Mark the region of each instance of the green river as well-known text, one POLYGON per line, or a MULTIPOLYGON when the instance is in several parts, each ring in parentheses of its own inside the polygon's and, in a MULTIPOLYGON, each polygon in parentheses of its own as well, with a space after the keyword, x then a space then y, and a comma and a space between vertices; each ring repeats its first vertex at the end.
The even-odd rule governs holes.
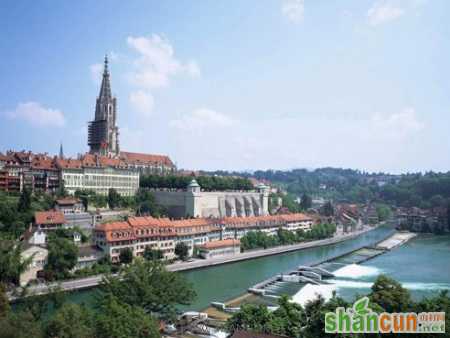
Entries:
MULTIPOLYGON (((450 288, 450 236, 441 236, 421 235, 403 246, 373 259, 358 267, 348 267, 339 272, 337 277, 333 281, 336 285, 336 290, 342 297, 351 298, 356 294, 366 292, 378 273, 385 273, 395 278, 406 285, 417 296, 427 295, 438 290, 450 288)), ((393 230, 387 227, 380 227, 351 240, 328 246, 307 249, 289 253, 185 272, 182 272, 193 285, 197 294, 197 299, 188 309, 199 310, 207 307, 213 301, 225 301, 244 293, 251 286, 280 272, 285 272, 303 264, 307 265, 322 261, 358 248, 365 245, 371 245, 387 237, 393 230)), ((89 304, 94 295, 95 289, 75 292, 69 295, 69 300, 79 303, 84 302, 89 304)))

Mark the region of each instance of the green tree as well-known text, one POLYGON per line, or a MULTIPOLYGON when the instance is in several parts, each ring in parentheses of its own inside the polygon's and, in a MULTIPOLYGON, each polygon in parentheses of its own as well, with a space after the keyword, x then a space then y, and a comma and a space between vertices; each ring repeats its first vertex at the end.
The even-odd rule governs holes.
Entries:
POLYGON ((300 211, 300 205, 296 202, 291 194, 285 194, 283 195, 282 196, 282 205, 283 207, 288 209, 290 212, 295 213, 300 211))
POLYGON ((41 327, 39 323, 33 316, 29 311, 19 311, 17 312, 11 311, 8 315, 0 318, 0 338, 43 338, 44 336, 41 327))
POLYGON ((134 263, 128 266, 120 272, 118 276, 109 276, 105 277, 100 288, 102 295, 113 295, 117 297, 119 301, 127 304, 131 306, 138 306, 144 309, 147 314, 156 314, 163 319, 175 320, 177 305, 189 305, 196 296, 191 284, 187 281, 183 275, 176 273, 167 271, 164 265, 159 261, 148 261, 141 259, 135 259, 134 263))
POLYGON ((304 193, 301 198, 300 205, 301 210, 307 210, 311 208, 312 206, 312 198, 308 195, 305 193, 304 193))
POLYGON ((119 259, 122 264, 130 264, 133 260, 133 253, 131 249, 129 248, 125 248, 121 250, 119 255, 119 259))
POLYGON ((136 213, 139 217, 140 216, 150 215, 154 217, 161 217, 167 214, 166 210, 161 206, 157 205, 154 195, 150 191, 139 189, 139 190, 135 197, 136 213))
POLYGON ((188 257, 189 251, 189 247, 183 242, 178 242, 175 247, 175 255, 177 255, 179 259, 184 260, 188 257))
POLYGON ((100 304, 98 316, 97 314, 95 321, 96 338, 152 338, 156 338, 160 337, 157 325, 154 319, 140 307, 120 302, 117 298, 110 294, 108 294, 100 304))
POLYGON ((279 308, 273 313, 274 317, 271 322, 270 327, 271 328, 270 332, 288 337, 299 337, 302 335, 302 331, 303 327, 307 324, 307 320, 306 315, 304 309, 300 305, 290 301, 288 296, 283 295, 278 302, 279 308))
POLYGON ((409 310, 411 303, 411 297, 409 291, 406 289, 399 283, 395 280, 384 275, 380 275, 376 280, 371 289, 372 291, 369 296, 370 300, 375 303, 382 307, 386 312, 401 312, 409 310))
POLYGON ((0 318, 4 317, 9 313, 10 309, 9 302, 8 298, 6 294, 4 285, 1 282, 0 284, 0 318))
POLYGON ((110 188, 108 192, 108 204, 110 209, 114 209, 120 206, 121 202, 121 197, 117 190, 113 188, 110 188))
POLYGON ((390 216, 391 214, 391 210, 389 206, 384 204, 378 204, 376 207, 376 211, 378 218, 378 220, 382 222, 383 221, 387 220, 390 216))
POLYGON ((19 286, 20 275, 25 272, 31 262, 31 258, 23 260, 21 254, 22 249, 21 245, 11 240, 0 240, 0 283, 8 284, 12 283, 19 286))
POLYGON ((66 303, 53 315, 46 326, 46 337, 53 338, 95 338, 94 331, 93 315, 85 306, 71 303, 66 303))
POLYGON ((273 320, 273 314, 268 310, 267 306, 263 305, 246 304, 242 305, 240 311, 232 315, 227 321, 225 326, 227 331, 232 334, 237 330, 248 330, 258 332, 267 333, 271 333, 271 323, 273 320))
POLYGON ((29 189, 27 188, 23 188, 22 192, 19 199, 17 210, 20 212, 27 212, 30 210, 31 204, 31 193, 29 189))
POLYGON ((49 272, 54 275, 58 279, 67 277, 71 269, 75 267, 78 257, 78 247, 74 244, 72 240, 63 237, 59 237, 55 235, 50 235, 48 241, 48 248, 49 252, 48 257, 48 261, 45 270, 49 272))
POLYGON ((160 250, 154 250, 147 246, 144 251, 143 256, 145 259, 150 260, 158 260, 163 259, 163 252, 160 250))

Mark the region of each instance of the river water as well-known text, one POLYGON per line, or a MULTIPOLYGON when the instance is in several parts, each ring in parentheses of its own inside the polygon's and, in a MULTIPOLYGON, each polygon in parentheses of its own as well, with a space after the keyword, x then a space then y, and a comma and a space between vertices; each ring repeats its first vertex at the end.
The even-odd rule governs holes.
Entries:
MULTIPOLYGON (((332 289, 337 291, 338 295, 350 300, 357 294, 367 293, 378 274, 384 273, 399 281, 410 290, 415 298, 431 295, 443 289, 450 289, 450 236, 419 235, 408 243, 358 266, 350 265, 336 271, 336 277, 331 281, 334 285, 328 292, 332 289)), ((310 265, 347 252, 365 245, 371 245, 387 237, 393 230, 387 227, 381 227, 350 240, 329 246, 313 248, 288 253, 186 272, 182 272, 193 285, 197 295, 196 301, 188 309, 197 310, 205 309, 213 300, 223 302, 244 293, 250 286, 279 273, 288 271, 295 268, 299 265, 310 265)), ((94 289, 75 292, 69 295, 69 300, 78 303, 83 302, 89 304, 95 293, 94 289)))
POLYGON ((336 278, 330 282, 336 285, 337 293, 344 298, 351 299, 357 294, 363 294, 368 293, 371 286, 378 275, 383 273, 397 280, 410 291, 414 299, 419 299, 425 296, 431 296, 442 290, 450 290, 450 235, 442 236, 437 236, 421 234, 400 247, 396 248, 391 251, 376 257, 358 266, 352 265, 347 266, 335 272, 336 278))

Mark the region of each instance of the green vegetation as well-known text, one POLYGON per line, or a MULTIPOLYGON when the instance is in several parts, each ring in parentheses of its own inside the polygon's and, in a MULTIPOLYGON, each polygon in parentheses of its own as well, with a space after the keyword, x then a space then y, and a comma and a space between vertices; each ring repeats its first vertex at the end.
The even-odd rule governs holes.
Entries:
POLYGON ((156 250, 152 249, 147 246, 144 251, 143 256, 146 260, 158 260, 163 259, 164 256, 162 251, 157 249, 156 250))
MULTIPOLYGON (((235 190, 250 190, 254 189, 253 185, 248 179, 239 177, 230 177, 208 176, 199 176, 195 178, 203 190, 210 191, 218 190, 216 191, 235 190)), ((167 176, 151 175, 141 177, 140 182, 140 187, 145 188, 156 188, 179 189, 185 189, 191 181, 193 177, 185 176, 179 176, 171 175, 167 176)))
POLYGON ((300 205, 300 209, 304 211, 305 211, 311 208, 312 206, 312 197, 305 193, 303 193, 301 198, 300 205))
POLYGON ((391 216, 392 212, 391 208, 388 205, 379 203, 376 207, 376 211, 378 218, 378 219, 380 222, 385 221, 391 216))
POLYGON ((139 189, 135 197, 135 204, 136 214, 139 216, 144 216, 149 215, 155 217, 162 217, 168 214, 167 209, 162 206, 158 205, 155 200, 154 196, 151 192, 147 190, 139 189))
POLYGON ((107 276, 101 287, 102 296, 110 294, 115 296, 121 302, 133 306, 138 306, 144 310, 147 314, 157 314, 159 318, 170 320, 174 320, 176 316, 176 308, 177 304, 187 305, 194 299, 196 295, 191 286, 185 279, 183 275, 167 271, 162 262, 156 261, 148 261, 140 259, 136 259, 135 263, 125 268, 117 277, 107 276))
POLYGON ((92 206, 96 208, 105 208, 108 206, 112 209, 117 209, 117 208, 134 210, 138 216, 143 215, 150 215, 156 217, 162 217, 167 215, 167 210, 163 207, 156 204, 153 194, 149 191, 143 189, 139 189, 135 196, 121 196, 115 189, 110 188, 107 196, 99 195, 90 190, 77 190, 74 195, 80 199, 85 207, 92 206))
POLYGON ((41 211, 50 209, 54 203, 54 198, 50 195, 38 193, 32 194, 25 188, 21 194, 13 194, 0 191, 0 239, 5 238, 10 238, 15 239, 22 235, 32 221, 36 211, 41 211))
POLYGON ((285 245, 297 243, 309 240, 315 240, 327 238, 333 236, 336 230, 336 225, 324 223, 313 226, 310 231, 305 232, 301 230, 294 232, 282 229, 278 230, 276 235, 268 235, 267 233, 260 231, 251 231, 241 238, 241 250, 244 251, 259 248, 267 248, 280 245, 285 245))
POLYGON ((74 244, 72 239, 64 237, 51 233, 48 237, 48 241, 47 248, 49 252, 48 257, 48 261, 44 269, 45 275, 47 280, 62 279, 66 278, 70 276, 70 271, 76 266, 78 255, 78 247, 74 244))
POLYGON ((315 170, 299 169, 287 171, 277 171, 273 170, 261 171, 256 171, 252 174, 248 173, 225 172, 221 171, 209 172, 210 175, 239 175, 245 177, 251 177, 261 180, 268 180, 282 187, 290 194, 297 196, 301 196, 305 193, 309 195, 322 197, 328 200, 343 201, 354 203, 378 202, 396 206, 429 208, 434 207, 447 207, 450 201, 450 172, 444 173, 428 172, 424 174, 419 173, 398 175, 379 173, 370 174, 356 170, 336 168, 320 168, 315 170))
POLYGON ((131 249, 129 248, 125 248, 121 250, 119 256, 120 263, 125 264, 130 264, 133 260, 133 253, 131 249))
MULTIPOLYGON (((295 303, 290 302, 286 296, 281 297, 279 301, 279 308, 271 313, 265 305, 256 305, 250 304, 242 306, 240 311, 234 314, 226 323, 227 330, 231 333, 238 329, 281 335, 288 337, 299 338, 334 337, 376 337, 380 335, 370 334, 325 334, 324 330, 325 326, 324 320, 326 312, 333 311, 338 307, 350 307, 351 303, 335 295, 326 303, 322 297, 308 303, 303 307, 295 303)), ((442 311, 450 313, 450 298, 446 291, 432 298, 426 298, 416 302, 412 301, 409 292, 393 279, 382 275, 373 284, 371 292, 368 296, 370 300, 370 308, 378 313, 385 312, 410 312, 442 311)), ((420 333, 422 334, 408 334, 408 337, 433 337, 437 335, 420 333)), ((382 334, 383 337, 394 337, 394 334, 382 334)), ((450 318, 446 317, 446 328, 450 323, 450 318)))
POLYGON ((110 188, 108 192, 108 205, 110 209, 114 209, 120 206, 121 202, 121 197, 117 190, 113 188, 110 188))
POLYGON ((189 253, 189 247, 183 242, 178 242, 175 247, 175 254, 180 260, 184 260, 188 257, 189 253))
POLYGON ((28 259, 22 262, 21 255, 21 245, 12 240, 0 240, 0 284, 10 285, 9 284, 19 285, 20 276, 27 268, 30 263, 31 259, 28 259))
POLYGON ((175 318, 176 308, 179 304, 187 305, 195 298, 195 293, 189 283, 179 274, 167 271, 162 263, 137 259, 134 263, 121 270, 118 277, 109 276, 105 277, 96 297, 92 309, 82 304, 68 303, 63 293, 56 291, 50 294, 42 296, 31 296, 24 299, 13 312, 7 304, 4 289, 0 283, 0 338, 109 338, 113 337, 122 338, 136 337, 141 338, 160 338, 158 319, 170 320, 175 318))

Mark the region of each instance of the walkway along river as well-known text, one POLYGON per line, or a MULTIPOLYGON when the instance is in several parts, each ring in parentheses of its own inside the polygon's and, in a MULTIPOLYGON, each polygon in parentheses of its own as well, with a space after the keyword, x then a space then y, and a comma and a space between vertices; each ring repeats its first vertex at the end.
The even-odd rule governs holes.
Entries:
MULTIPOLYGON (((332 245, 310 248, 282 254, 264 257, 196 270, 181 272, 185 275, 187 279, 193 283, 194 288, 197 293, 197 297, 193 304, 187 308, 197 310, 205 309, 212 301, 225 301, 244 293, 248 287, 262 280, 281 272, 290 270, 301 264, 308 265, 342 254, 366 245, 371 245, 384 239, 393 232, 393 228, 381 227, 360 235, 356 238, 332 245)), ((93 296, 95 289, 76 291, 69 295, 69 300, 79 303, 84 302, 89 303, 93 296)))

